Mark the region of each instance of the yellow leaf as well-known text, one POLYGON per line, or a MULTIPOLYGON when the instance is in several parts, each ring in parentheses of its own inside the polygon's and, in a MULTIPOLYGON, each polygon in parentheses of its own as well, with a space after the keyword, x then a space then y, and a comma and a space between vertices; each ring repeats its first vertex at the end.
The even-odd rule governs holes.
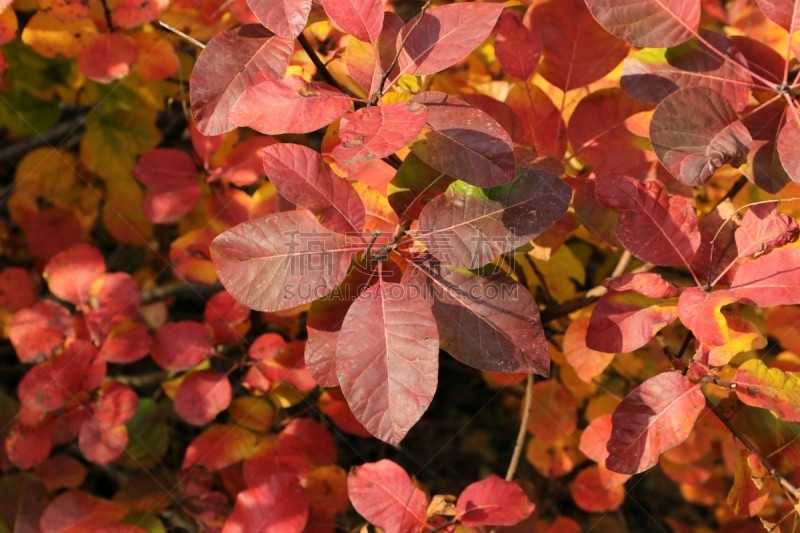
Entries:
POLYGON ((0 11, 0 44, 4 44, 14 39, 18 28, 18 21, 15 12, 11 6, 7 6, 3 11, 0 11))
POLYGON ((113 179, 123 173, 130 173, 139 155, 156 146, 161 138, 160 133, 155 124, 155 112, 126 112, 118 110, 97 111, 89 115, 86 121, 86 132, 81 141, 80 150, 81 161, 91 171, 102 178, 113 179))
POLYGON ((106 180, 106 202, 103 206, 102 215, 104 225, 111 235, 120 242, 135 244, 143 244, 152 238, 152 225, 145 217, 142 209, 143 193, 137 182, 131 177, 120 174, 117 178, 106 180))
POLYGON ((61 21, 42 11, 37 11, 26 25, 21 34, 21 40, 43 56, 50 58, 60 57, 73 58, 78 56, 90 43, 99 32, 92 20, 86 18, 69 21, 61 21))
POLYGON ((43 147, 28 152, 18 164, 15 175, 15 194, 23 194, 30 197, 39 198, 56 205, 65 207, 77 201, 81 195, 83 182, 76 171, 77 162, 71 153, 58 149, 43 147))

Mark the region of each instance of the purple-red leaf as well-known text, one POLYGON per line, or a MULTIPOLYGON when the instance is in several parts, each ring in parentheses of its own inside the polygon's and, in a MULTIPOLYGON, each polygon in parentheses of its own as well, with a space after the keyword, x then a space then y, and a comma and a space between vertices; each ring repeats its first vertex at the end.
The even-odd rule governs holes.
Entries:
POLYGON ((417 533, 427 521, 426 514, 427 499, 424 493, 414 485, 405 470, 392 461, 384 459, 374 463, 368 463, 354 468, 348 476, 348 494, 356 511, 373 524, 379 527, 387 533, 417 533))
POLYGON ((753 205, 744 215, 740 225, 735 232, 735 239, 739 258, 752 258, 770 251, 771 249, 780 247, 797 240, 800 235, 800 227, 795 219, 787 215, 780 214, 777 210, 775 203, 753 205))
POLYGON ((524 25, 512 11, 506 11, 500 16, 497 26, 497 35, 495 41, 495 55, 506 73, 522 80, 527 80, 536 69, 542 54, 542 41, 538 34, 524 25))
POLYGON ((384 16, 383 7, 380 0, 322 0, 322 4, 325 11, 334 23, 345 31, 362 41, 377 42, 382 28, 384 16))
POLYGON ((143 205, 144 214, 151 222, 159 224, 175 222, 190 212, 196 205, 202 197, 202 192, 197 182, 197 172, 193 161, 187 153, 174 149, 154 149, 143 154, 134 168, 134 175, 139 181, 150 189, 143 205))
POLYGON ((508 95, 505 102, 518 116, 524 132, 521 142, 534 147, 539 157, 553 157, 560 160, 564 154, 567 146, 567 130, 558 107, 556 107, 545 92, 532 83, 520 83, 513 86, 508 95))
POLYGON ((643 183, 633 178, 606 174, 597 178, 596 191, 598 200, 606 206, 620 213, 617 236, 621 244, 638 258, 662 266, 689 265, 700 243, 697 218, 694 209, 687 199, 678 196, 668 197, 665 187, 660 181, 650 181, 643 183))
POLYGON ((780 161, 790 178, 797 183, 800 183, 800 119, 797 108, 787 112, 787 119, 780 131, 777 138, 777 149, 780 161))
POLYGON ((409 275, 419 279, 415 283, 422 287, 428 301, 433 300, 432 309, 438 325, 441 348, 460 361, 470 366, 492 372, 533 372, 545 376, 549 375, 550 358, 539 316, 539 311, 528 290, 523 286, 506 277, 497 276, 490 280, 463 269, 458 269, 441 264, 428 254, 409 263, 409 275))
POLYGON ((513 482, 504 480, 496 475, 492 475, 485 479, 467 486, 456 501, 456 519, 466 526, 481 526, 485 525, 506 526, 512 526, 524 520, 531 515, 535 508, 519 485, 513 482))
POLYGON ((303 30, 307 22, 312 5, 312 0, 247 0, 247 4, 260 22, 272 32, 291 41, 295 39, 303 30))
POLYGON ((223 526, 221 533, 301 533, 307 524, 309 508, 307 492, 300 486, 298 478, 292 476, 276 475, 270 477, 264 484, 238 492, 233 510, 223 526))
MULTIPOLYGON (((445 174, 479 187, 489 187, 512 182, 515 176, 515 161, 511 139, 504 129, 485 113, 470 106, 458 98, 434 91, 426 91, 414 97, 413 101, 426 106, 428 111, 426 125, 418 139, 410 145, 410 149, 424 162, 445 174)), ((453 7, 503 6, 496 4, 452 4, 438 9, 453 7)))
POLYGON ((344 236, 330 231, 320 224, 311 212, 304 210, 279 213, 245 222, 223 233, 212 242, 211 253, 214 265, 225 288, 238 300, 253 309, 273 312, 288 309, 328 295, 344 279, 351 259, 358 249, 348 245, 344 236))
POLYGON ((777 193, 790 182, 791 178, 784 167, 778 150, 778 140, 784 124, 789 116, 786 103, 782 99, 767 105, 758 107, 741 119, 753 138, 752 148, 747 158, 747 177, 762 189, 771 193, 777 193))
POLYGON ((341 166, 362 165, 370 161, 388 156, 403 148, 421 132, 426 123, 427 111, 425 106, 414 101, 410 101, 382 106, 370 106, 346 115, 340 120, 339 137, 342 142, 333 148, 331 154, 341 166))
POLYGON ((793 34, 800 27, 800 4, 795 0, 757 0, 757 4, 768 18, 793 34))
POLYGON ((538 71, 546 80, 565 91, 585 86, 600 79, 611 71, 627 56, 629 45, 604 29, 594 18, 583 0, 550 0, 546 2, 538 2, 526 15, 526 21, 541 37, 544 49, 542 61, 538 71))
POLYGON ((723 59, 706 45, 695 39, 673 48, 665 49, 649 49, 641 50, 625 60, 620 86, 634 98, 657 104, 670 94, 682 88, 697 86, 707 87, 725 96, 736 111, 742 111, 747 105, 751 86, 753 82, 743 68, 734 66, 734 63, 746 64, 744 56, 737 51, 733 41, 723 34, 702 29, 699 34, 713 47, 729 59, 723 59))
POLYGON ((229 115, 230 121, 238 126, 246 126, 266 134, 307 133, 317 130, 331 123, 352 109, 352 101, 348 96, 331 86, 320 82, 308 83, 299 76, 291 75, 283 79, 267 78, 248 87, 234 104, 229 115))
POLYGON ((736 273, 730 288, 742 299, 760 307, 770 307, 800 303, 800 248, 781 248, 759 257, 742 263, 736 273))
POLYGON ((402 74, 423 75, 436 73, 450 67, 469 54, 489 36, 503 10, 503 5, 495 3, 459 3, 445 5, 426 11, 418 24, 419 15, 410 20, 401 31, 398 37, 399 42, 408 37, 398 59, 398 65, 402 74))
POLYGON ((190 373, 180 385, 174 397, 175 409, 177 413, 184 421, 197 426, 202 426, 209 423, 221 412, 228 408, 232 397, 232 390, 231 385, 226 375, 209 370, 203 370, 190 373))
MULTIPOLYGON (((735 208, 729 200, 719 204, 713 211, 702 218, 699 223, 699 230, 701 237, 701 243, 691 263, 691 268, 699 278, 712 282, 736 259, 738 254, 735 239, 736 224, 730 218, 735 214, 735 208)), ((729 283, 735 267, 727 271, 722 281, 729 283)))
POLYGON ((664 47, 675 46, 686 41, 695 35, 700 22, 701 8, 701 0, 586 0, 587 5, 596 19, 607 31, 639 47, 664 47))
POLYGON ((233 106, 246 89, 268 77, 282 78, 286 72, 294 46, 291 38, 279 37, 258 25, 247 25, 220 33, 209 42, 195 64, 190 81, 190 95, 192 115, 198 130, 205 135, 218 135, 234 129, 236 125, 229 116, 233 106))
POLYGON ((336 373, 344 395, 357 419, 376 437, 396 446, 427 409, 435 393, 438 377, 439 339, 437 325, 428 302, 421 298, 421 289, 408 283, 388 283, 383 279, 384 271, 379 264, 376 274, 378 281, 362 293, 350 307, 344 320, 338 337, 336 351, 336 373))
POLYGON ((418 219, 425 206, 436 197, 445 192, 454 179, 428 165, 411 152, 404 160, 388 187, 388 201, 397 214, 401 221, 418 219))
POLYGON ((425 206, 420 215, 419 232, 416 236, 441 263, 469 269, 482 267, 504 253, 511 251, 528 242, 551 226, 565 215, 571 199, 571 188, 554 174, 525 167, 519 167, 516 180, 510 184, 483 189, 460 182, 453 183, 445 193, 436 197, 425 206))
POLYGON ((184 370, 194 367, 211 355, 213 351, 206 328, 201 323, 190 321, 181 321, 179 322, 168 322, 159 329, 154 336, 151 356, 156 363, 163 368, 175 371, 184 370))
POLYGON ((607 446, 609 454, 605 465, 612 471, 624 474, 634 474, 647 470, 656 464, 661 453, 678 445, 688 438, 696 420, 705 405, 705 398, 700 388, 700 384, 694 384, 679 373, 666 372, 649 379, 630 392, 617 407, 612 416, 612 434, 607 446))
POLYGON ((321 225, 333 232, 342 233, 360 233, 364 227, 365 213, 363 202, 351 183, 333 174, 323 165, 321 154, 302 145, 287 143, 279 143, 265 148, 263 152, 264 169, 271 182, 287 200, 314 213, 321 225))
POLYGON ((698 186, 705 184, 717 169, 728 162, 737 168, 744 162, 752 144, 752 139, 747 129, 738 118, 732 106, 723 96, 711 89, 697 86, 680 90, 666 97, 655 110, 650 126, 650 137, 653 148, 662 163, 674 176, 687 185, 698 186))

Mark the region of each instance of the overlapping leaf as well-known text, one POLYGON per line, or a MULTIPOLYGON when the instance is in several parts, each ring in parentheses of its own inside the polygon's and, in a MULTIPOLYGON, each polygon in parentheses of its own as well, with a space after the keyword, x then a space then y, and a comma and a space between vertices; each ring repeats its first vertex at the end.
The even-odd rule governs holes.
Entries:
POLYGON ((295 39, 303 30, 307 22, 312 5, 312 0, 247 0, 247 4, 258 19, 265 27, 276 34, 289 40, 295 39))
POLYGON ((287 533, 300 533, 304 530, 308 517, 308 497, 305 490, 301 487, 297 479, 289 476, 272 476, 267 483, 244 490, 237 495, 234 507, 223 528, 221 533, 243 533, 259 531, 287 533))
POLYGON ((404 160, 388 187, 387 193, 389 202, 401 221, 416 219, 427 204, 440 194, 444 193, 454 180, 445 174, 436 170, 422 161, 411 152, 404 160))
POLYGON ((559 110, 544 91, 531 83, 515 84, 511 89, 505 101, 514 111, 520 119, 524 132, 522 142, 536 148, 537 156, 546 157, 553 157, 560 160, 564 154, 567 144, 567 130, 559 110))
POLYGON ((563 350, 567 360, 581 379, 590 384, 593 378, 601 374, 614 358, 615 354, 596 351, 587 347, 587 331, 590 322, 590 318, 580 318, 571 322, 565 333, 563 343, 563 350))
POLYGON ((781 248, 752 260, 742 263, 736 273, 731 285, 731 291, 735 292, 738 297, 760 307, 770 307, 800 303, 800 257, 800 248, 781 248))
POLYGON ((457 500, 456 505, 457 519, 463 524, 468 526, 499 525, 513 526, 530 516, 535 507, 525 494, 520 486, 510 481, 506 481, 495 475, 491 475, 486 479, 473 483, 466 487, 457 500))
POLYGON ((425 524, 427 500, 425 494, 413 484, 407 473, 399 466, 391 461, 385 459, 374 463, 368 463, 354 468, 348 476, 348 494, 356 511, 368 520, 388 533, 416 533, 425 524))
POLYGON ((786 123, 781 129, 777 139, 777 149, 781 163, 789 176, 794 181, 800 183, 800 112, 795 108, 787 113, 787 118, 786 123))
POLYGON ((743 216, 740 226, 736 229, 735 238, 739 258, 752 258, 767 252, 774 248, 780 247, 797 240, 800 235, 800 228, 794 218, 779 213, 774 203, 753 205, 743 216))
POLYGON ((384 15, 382 3, 378 0, 323 0, 322 4, 326 12, 333 22, 348 33, 363 41, 377 43, 383 25, 384 15))
POLYGON ((800 422, 800 380, 796 374, 785 372, 776 368, 769 368, 759 359, 751 359, 740 366, 731 382, 736 386, 735 390, 741 401, 745 404, 773 411, 782 420, 794 422, 800 422))
POLYGON ((469 269, 479 268, 492 261, 502 254, 513 250, 537 236, 565 215, 572 197, 570 187, 554 174, 519 166, 516 180, 507 185, 484 189, 457 182, 451 185, 446 192, 430 201, 421 211, 417 237, 441 263, 469 269))
POLYGON ((537 68, 542 52, 542 41, 538 34, 523 24, 513 12, 506 11, 499 18, 496 29, 497 35, 495 41, 495 53, 500 63, 508 74, 526 81, 537 68))
POLYGON ((587 5, 597 20, 606 30, 638 47, 654 47, 675 46, 689 40, 696 32, 700 22, 701 8, 701 0, 587 0, 587 5))

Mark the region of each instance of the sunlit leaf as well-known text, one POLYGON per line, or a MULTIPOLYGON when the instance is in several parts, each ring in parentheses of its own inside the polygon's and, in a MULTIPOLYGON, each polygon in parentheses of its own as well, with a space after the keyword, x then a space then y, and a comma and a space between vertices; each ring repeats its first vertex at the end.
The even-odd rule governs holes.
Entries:
POLYGON ((740 366, 732 380, 740 400, 745 404, 771 410, 783 421, 800 422, 800 379, 796 374, 784 372, 776 368, 768 368, 760 359, 751 359, 740 366))
POLYGON ((639 47, 675 46, 690 39, 696 32, 700 21, 701 7, 701 0, 587 0, 587 5, 600 24, 611 33, 639 47))
POLYGON ((519 485, 510 481, 506 481, 496 475, 492 475, 482 481, 476 482, 466 487, 459 497, 456 504, 457 518, 461 523, 470 526, 495 525, 514 525, 528 517, 534 511, 534 507, 519 485))
POLYGON ((542 54, 542 41, 540 35, 524 25, 512 11, 505 11, 500 17, 496 26, 497 35, 495 41, 495 54, 506 73, 526 81, 536 69, 542 54))
POLYGON ((399 466, 391 461, 385 459, 355 467, 348 476, 348 492, 351 502, 358 513, 387 533, 416 533, 425 524, 427 500, 425 494, 419 489, 415 487, 407 473, 399 466))

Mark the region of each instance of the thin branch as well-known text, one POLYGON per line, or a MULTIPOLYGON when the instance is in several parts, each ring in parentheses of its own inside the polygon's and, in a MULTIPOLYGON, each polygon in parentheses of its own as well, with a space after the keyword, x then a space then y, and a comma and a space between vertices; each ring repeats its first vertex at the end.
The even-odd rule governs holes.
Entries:
POLYGON ((721 422, 726 425, 733 435, 737 439, 752 453, 756 455, 770 474, 776 479, 784 490, 788 492, 790 496, 796 500, 800 499, 800 493, 796 487, 790 482, 770 463, 768 459, 729 419, 725 417, 711 401, 706 398, 706 405, 710 411, 714 413, 721 422))
POLYGON ((155 21, 164 29, 177 35, 184 39, 190 43, 201 49, 205 49, 206 45, 174 27, 159 20, 155 21))
POLYGON ((739 62, 716 48, 698 33, 700 32, 692 31, 695 38, 715 54, 719 56, 724 61, 729 62, 733 65, 743 70, 757 80, 765 84, 767 87, 776 88, 776 83, 754 72, 746 65, 739 62))
POLYGON ((303 33, 299 33, 297 39, 303 49, 309 57, 319 72, 328 84, 334 87, 342 92, 346 93, 345 89, 343 88, 333 76, 322 61, 303 33))
POLYGON ((553 298, 551 293, 549 289, 544 275, 536 265, 534 261, 530 261, 530 265, 535 275, 538 280, 544 296, 546 302, 548 306, 552 304, 555 300, 553 298))
POLYGON ((40 135, 30 137, 19 141, 0 149, 0 162, 11 161, 19 159, 28 152, 40 146, 48 144, 53 145, 56 141, 69 135, 82 126, 86 117, 86 113, 82 113, 73 118, 60 123, 40 135))
POLYGON ((101 0, 103 10, 105 19, 108 27, 108 31, 112 34, 115 30, 115 27, 113 23, 112 16, 106 0, 101 0))
POLYGON ((532 401, 533 387, 533 374, 528 374, 526 384, 524 405, 520 425, 513 452, 505 477, 506 481, 512 481, 517 470, 522 452, 530 415, 532 401))
POLYGON ((746 186, 749 181, 745 175, 742 175, 731 187, 721 199, 713 206, 711 210, 712 212, 721 204, 727 200, 731 200, 746 186))
POLYGON ((401 42, 392 61, 389 66, 382 75, 379 85, 378 90, 369 102, 369 105, 375 105, 383 95, 386 82, 388 78, 398 61, 400 55, 408 39, 422 20, 426 11, 430 5, 431 0, 427 0, 425 4, 422 7, 417 19, 411 27, 401 42))

